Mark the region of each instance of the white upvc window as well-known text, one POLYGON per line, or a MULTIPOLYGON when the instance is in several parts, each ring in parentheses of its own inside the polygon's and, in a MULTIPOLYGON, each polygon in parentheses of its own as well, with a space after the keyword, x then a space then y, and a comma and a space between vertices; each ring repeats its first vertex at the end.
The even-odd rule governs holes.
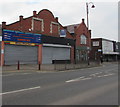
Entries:
POLYGON ((81 44, 87 44, 87 39, 85 35, 81 35, 80 38, 81 44))
POLYGON ((92 44, 93 42, 93 46, 99 46, 99 41, 93 41, 92 44))
POLYGON ((44 23, 43 19, 38 18, 34 17, 32 19, 32 30, 34 30, 34 20, 42 22, 41 27, 41 31, 44 32, 44 23))
POLYGON ((50 33, 53 33, 53 25, 59 26, 58 27, 58 33, 60 29, 59 23, 58 23, 51 21, 50 28, 50 33))

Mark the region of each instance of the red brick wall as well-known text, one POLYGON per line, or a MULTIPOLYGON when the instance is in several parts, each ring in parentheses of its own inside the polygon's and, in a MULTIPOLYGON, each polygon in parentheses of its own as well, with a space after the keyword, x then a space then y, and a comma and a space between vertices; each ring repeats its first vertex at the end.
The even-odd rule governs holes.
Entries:
POLYGON ((29 17, 31 18, 24 19, 20 21, 18 21, 9 25, 7 25, 5 29, 12 30, 20 31, 25 32, 29 32, 29 30, 31 27, 31 19, 33 18, 29 17))
POLYGON ((59 32, 58 31, 58 25, 52 24, 52 30, 53 28, 52 33, 54 36, 58 36, 59 32))
POLYGON ((71 63, 74 63, 74 50, 75 52, 74 47, 71 47, 71 54, 70 55, 71 59, 71 63))
MULTIPOLYGON (((33 16, 26 18, 22 18, 21 21, 19 16, 19 21, 16 22, 8 25, 6 25, 5 29, 12 30, 21 31, 25 32, 38 33, 46 35, 51 36, 59 37, 58 25, 56 25, 52 24, 52 33, 50 33, 50 28, 51 22, 59 23, 59 25, 60 29, 64 29, 64 28, 53 15, 52 12, 48 11, 50 10, 45 9, 41 10, 38 14, 36 12, 36 16, 35 14, 34 16, 35 12, 33 12, 33 16), (34 21, 34 30, 30 30, 32 27, 32 17, 34 17, 38 18, 43 19, 44 23, 44 30, 42 33, 41 28, 41 21, 34 21)), ((73 38, 67 31, 67 38, 71 38, 71 39, 73 38)))
POLYGON ((84 20, 82 20, 82 22, 78 27, 78 29, 77 27, 75 31, 76 37, 76 46, 87 46, 91 47, 91 36, 90 32, 86 26, 84 22, 84 20), (80 36, 83 34, 87 37, 87 44, 81 44, 80 36))
POLYGON ((41 32, 42 26, 41 28, 42 22, 41 21, 35 20, 34 21, 34 30, 37 32, 41 32))
POLYGON ((95 60, 95 56, 96 54, 96 59, 99 60, 99 58, 102 53, 97 51, 99 50, 97 49, 102 49, 102 39, 100 38, 95 38, 97 39, 92 39, 91 41, 91 45, 90 58, 91 60, 95 60), (99 40, 99 46, 93 46, 93 42, 97 42, 96 41, 98 42, 99 40))
MULTIPOLYGON (((41 10, 37 15, 36 11, 33 11, 33 16, 31 16, 27 18, 25 18, 22 16, 19 17, 19 21, 16 22, 5 26, 4 25, 3 29, 13 30, 17 31, 28 32, 42 34, 49 36, 53 36, 58 37, 61 35, 59 35, 58 26, 57 24, 54 25, 53 23, 52 28, 52 33, 50 32, 51 30, 51 22, 54 22, 59 24, 59 29, 64 29, 64 27, 58 22, 58 18, 55 18, 52 13, 53 12, 48 11, 50 10, 45 9, 43 10, 41 10), (43 20, 44 24, 43 23, 44 29, 43 27, 44 31, 40 30, 42 29, 41 27, 42 21, 34 21, 34 30, 32 30, 32 19, 33 17, 38 18, 43 20)), ((71 52, 72 50, 71 55, 71 60, 72 62, 74 61, 73 57, 74 59, 74 54, 73 50, 74 50, 72 47, 71 52)), ((70 38, 73 39, 73 37, 69 34, 71 33, 67 32, 66 38, 70 38)))

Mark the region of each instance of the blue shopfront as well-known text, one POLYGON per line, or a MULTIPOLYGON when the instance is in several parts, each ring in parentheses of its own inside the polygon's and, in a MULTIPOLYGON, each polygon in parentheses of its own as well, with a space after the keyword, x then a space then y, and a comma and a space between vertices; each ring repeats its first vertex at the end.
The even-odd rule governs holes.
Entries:
POLYGON ((40 51, 38 50, 41 44, 41 36, 43 36, 39 34, 27 33, 22 32, 18 31, 7 30, 3 30, 2 36, 2 40, 4 43, 4 65, 8 65, 17 64, 18 62, 18 61, 22 64, 37 64, 40 60, 38 59, 40 55, 39 54, 41 53, 37 53, 40 51))
POLYGON ((66 61, 70 63, 71 61, 71 50, 74 45, 75 45, 75 41, 72 39, 65 38, 61 37, 55 37, 44 35, 31 33, 27 33, 18 31, 6 30, 4 28, 2 35, 2 44, 4 52, 2 58, 4 61, 4 65, 8 65, 17 64, 18 62, 18 61, 22 64, 49 64, 58 63, 62 63, 66 62, 66 61))

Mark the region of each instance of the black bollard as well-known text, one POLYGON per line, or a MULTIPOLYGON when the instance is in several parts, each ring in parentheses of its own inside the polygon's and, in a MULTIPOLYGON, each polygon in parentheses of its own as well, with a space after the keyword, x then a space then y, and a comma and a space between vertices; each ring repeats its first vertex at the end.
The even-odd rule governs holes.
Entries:
POLYGON ((20 62, 18 60, 17 70, 20 70, 20 62))
POLYGON ((41 69, 41 65, 39 61, 38 71, 39 70, 41 69))

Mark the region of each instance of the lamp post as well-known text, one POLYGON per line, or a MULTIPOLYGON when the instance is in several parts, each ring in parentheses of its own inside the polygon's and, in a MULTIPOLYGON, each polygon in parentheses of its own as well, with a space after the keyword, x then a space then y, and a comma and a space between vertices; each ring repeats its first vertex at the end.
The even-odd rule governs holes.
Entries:
MULTIPOLYGON (((89 12, 89 5, 92 4, 91 8, 95 8, 95 4, 94 6, 93 2, 88 2, 90 3, 86 2, 86 6, 87 18, 87 26, 89 31, 89 20, 88 16, 89 12)), ((89 54, 89 49, 87 55, 88 59, 87 57, 88 63, 89 66, 90 64, 89 59, 90 61, 89 54)))
POLYGON ((95 8, 95 4, 94 6, 93 2, 89 2, 89 3, 87 1, 86 5, 87 17, 87 26, 89 31, 89 20, 88 16, 89 12, 89 4, 93 4, 92 5, 91 8, 95 8))

